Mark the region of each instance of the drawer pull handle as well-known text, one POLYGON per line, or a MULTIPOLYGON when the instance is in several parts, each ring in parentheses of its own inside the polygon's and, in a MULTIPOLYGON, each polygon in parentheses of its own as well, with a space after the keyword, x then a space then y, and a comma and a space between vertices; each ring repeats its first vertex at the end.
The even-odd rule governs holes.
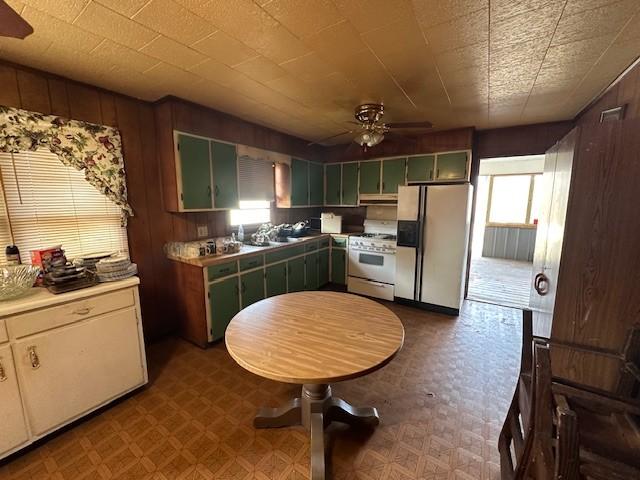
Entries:
POLYGON ((7 376, 3 365, 2 363, 2 359, 0 356, 0 382, 3 382, 7 380, 7 376))
POLYGON ((90 307, 86 307, 73 311, 72 313, 75 315, 87 315, 89 312, 90 314, 91 309, 90 307))
POLYGON ((40 360, 38 355, 36 351, 36 347, 34 346, 29 346, 27 348, 31 365, 33 370, 40 368, 40 360))

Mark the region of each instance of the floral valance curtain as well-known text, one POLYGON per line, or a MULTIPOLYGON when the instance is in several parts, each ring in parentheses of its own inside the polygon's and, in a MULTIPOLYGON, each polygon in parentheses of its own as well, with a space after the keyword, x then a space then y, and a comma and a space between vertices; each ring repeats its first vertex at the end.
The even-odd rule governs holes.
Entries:
POLYGON ((115 203, 123 210, 123 225, 133 213, 127 199, 126 179, 119 131, 111 127, 13 108, 0 106, 0 152, 15 153, 29 150, 34 151, 44 147, 57 155, 63 164, 84 171, 86 180, 115 203))

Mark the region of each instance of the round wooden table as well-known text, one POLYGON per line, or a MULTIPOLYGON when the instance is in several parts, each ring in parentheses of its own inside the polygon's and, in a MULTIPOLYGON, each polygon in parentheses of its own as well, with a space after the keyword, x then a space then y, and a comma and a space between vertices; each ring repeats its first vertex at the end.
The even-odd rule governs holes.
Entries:
POLYGON ((383 367, 396 355, 403 345, 404 329, 398 317, 387 308, 372 300, 346 293, 313 291, 286 294, 266 299, 245 308, 234 317, 227 328, 225 338, 227 349, 237 363, 252 373, 281 382, 302 384, 302 395, 281 408, 261 408, 254 421, 255 428, 268 428, 303 424, 311 433, 311 479, 316 480, 325 479, 324 427, 333 421, 356 425, 376 426, 379 422, 377 409, 370 407, 355 408, 343 400, 332 396, 329 383, 360 377, 383 367))

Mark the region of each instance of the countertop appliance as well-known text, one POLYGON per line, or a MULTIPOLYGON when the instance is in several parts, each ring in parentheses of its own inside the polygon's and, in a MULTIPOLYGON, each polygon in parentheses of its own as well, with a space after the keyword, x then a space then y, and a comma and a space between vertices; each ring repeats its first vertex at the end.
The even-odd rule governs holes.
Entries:
POLYGON ((337 234, 342 232, 342 216, 331 213, 321 213, 321 233, 333 233, 337 234))
POLYGON ((348 273, 347 288, 349 292, 380 298, 393 301, 394 295, 394 286, 396 266, 396 242, 397 222, 389 220, 375 220, 367 219, 364 223, 364 233, 350 236, 348 247, 348 273))
POLYGON ((397 244, 395 279, 395 299, 416 302, 422 306, 457 315, 461 306, 466 275, 472 197, 473 187, 469 184, 458 185, 400 186, 398 196, 398 211, 397 244))

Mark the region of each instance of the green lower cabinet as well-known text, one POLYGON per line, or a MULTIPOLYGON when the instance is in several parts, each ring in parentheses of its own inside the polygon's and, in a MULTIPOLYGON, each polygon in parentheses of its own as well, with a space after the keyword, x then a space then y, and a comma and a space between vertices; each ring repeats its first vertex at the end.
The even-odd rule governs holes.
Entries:
POLYGON ((457 180, 466 179, 467 175, 467 152, 453 152, 451 153, 437 154, 437 167, 436 180, 457 180))
POLYGON ((287 265, 286 261, 281 263, 266 267, 265 271, 266 283, 266 291, 267 297, 270 297, 287 293, 287 265))
POLYGON ((341 205, 341 180, 342 170, 340 164, 330 164, 325 166, 325 205, 341 205))
POLYGON ((288 292, 292 292, 303 291, 305 288, 305 257, 298 257, 288 261, 287 271, 288 285, 288 292))
POLYGON ((398 193, 398 186, 406 184, 405 183, 406 158, 395 158, 382 161, 382 194, 393 194, 398 193))
POLYGON ((318 280, 319 288, 329 283, 329 249, 325 249, 318 252, 318 280))
POLYGON ((238 277, 232 277, 225 280, 218 282, 209 285, 209 296, 212 334, 213 340, 218 340, 224 337, 225 330, 230 321, 240 311, 240 305, 238 277))
POLYGON ((256 302, 265 298, 264 283, 264 271, 261 269, 244 274, 240 278, 240 286, 242 301, 242 309, 256 302))
POLYGON ((332 249, 331 254, 331 279, 332 283, 343 285, 346 285, 346 250, 338 249, 332 249))
POLYGON ((317 290, 319 287, 319 266, 318 264, 319 260, 318 253, 316 252, 305 256, 306 274, 306 285, 305 283, 306 290, 317 290))
POLYGON ((358 163, 353 162, 351 163, 344 163, 342 166, 342 188, 341 192, 342 194, 341 205, 358 205, 358 163))
POLYGON ((380 194, 380 170, 381 162, 379 161, 364 161, 360 163, 360 169, 359 182, 360 180, 359 190, 360 194, 380 194))
POLYGON ((423 155, 419 156, 409 157, 407 160, 407 182, 419 182, 430 181, 434 179, 434 175, 435 155, 423 155))

